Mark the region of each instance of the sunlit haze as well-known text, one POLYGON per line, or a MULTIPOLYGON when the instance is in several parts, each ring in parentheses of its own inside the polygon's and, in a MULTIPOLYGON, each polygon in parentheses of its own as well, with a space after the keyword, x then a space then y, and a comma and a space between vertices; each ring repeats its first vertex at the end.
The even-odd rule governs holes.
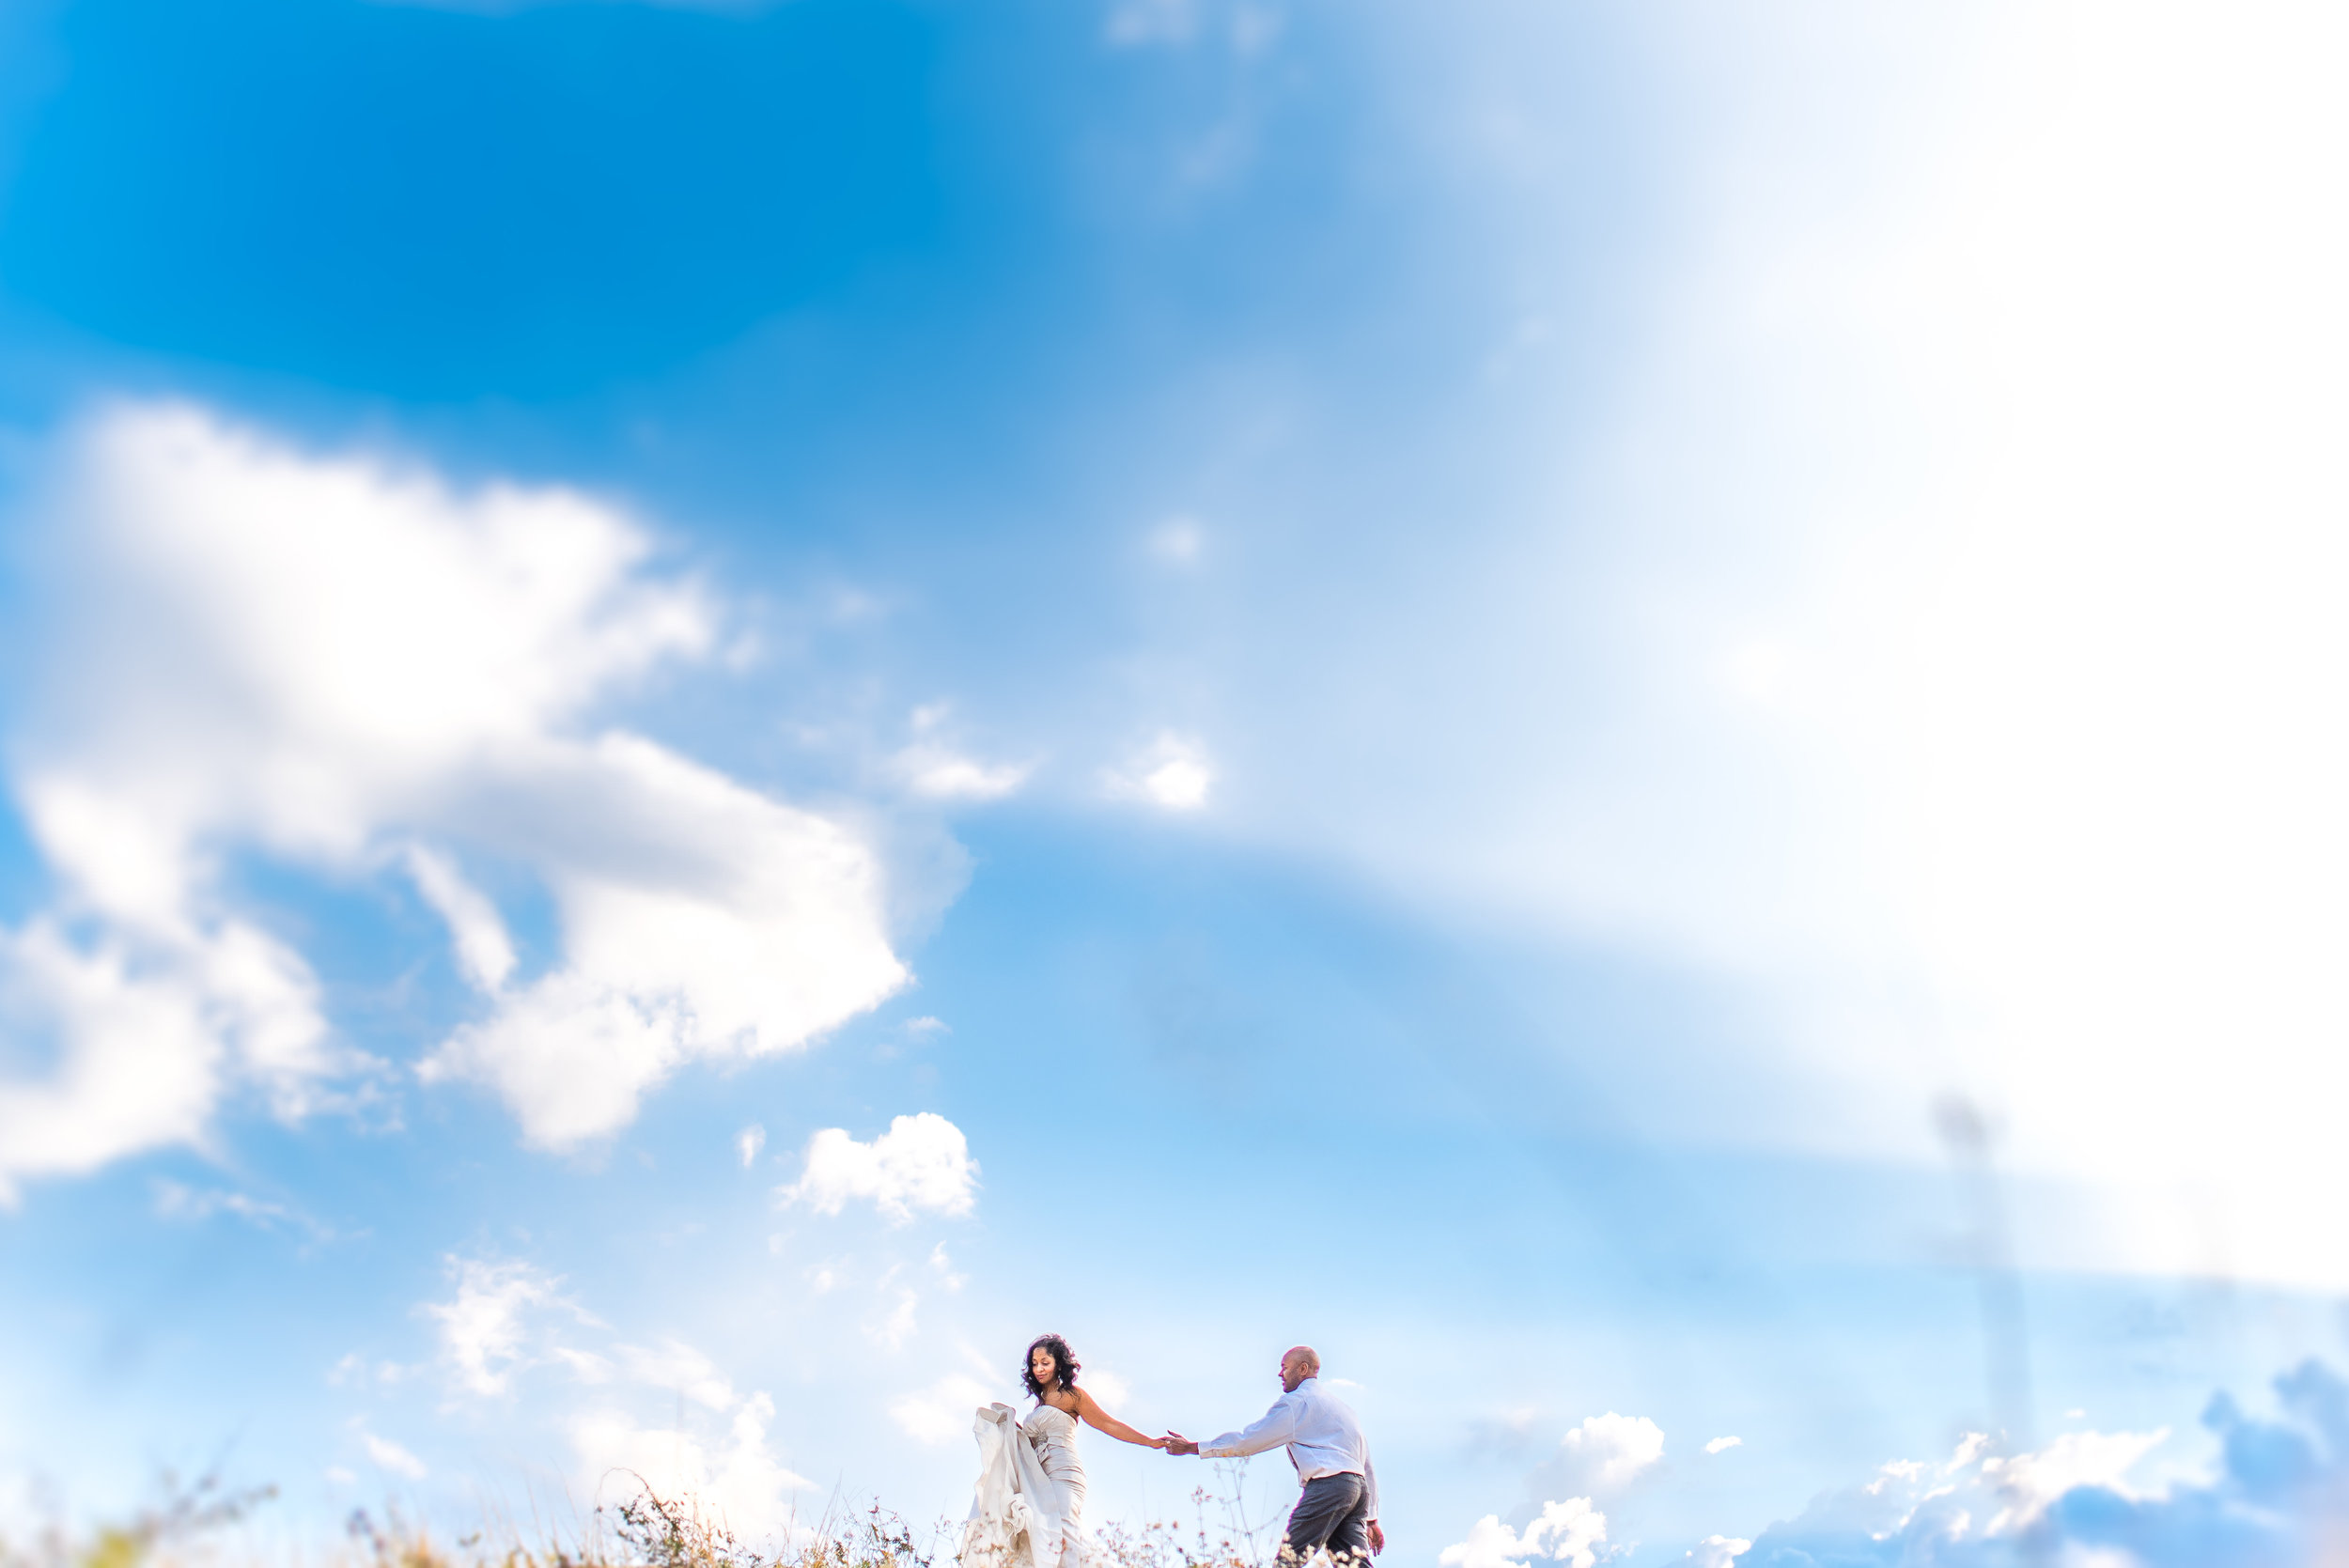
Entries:
MULTIPOLYGON (((2349 1533, 2349 13, 2312 5, 1325 5, 1307 0, 25 0, 0 22, 0 1568, 130 1518, 193 1475, 275 1493, 224 1529, 256 1560, 334 1560, 354 1510, 481 1542, 585 1540, 626 1487, 692 1498, 753 1542, 875 1500, 926 1531, 972 1507, 979 1406, 1018 1405, 1024 1346, 1064 1333, 1096 1401, 1146 1434, 1215 1435, 1263 1414, 1285 1347, 1313 1344, 1377 1455, 1387 1568, 2320 1563, 2349 1533)), ((1190 1517, 1202 1483, 1277 1520, 1299 1478, 1276 1452, 1221 1469, 1083 1432, 1095 1527, 1190 1517)))

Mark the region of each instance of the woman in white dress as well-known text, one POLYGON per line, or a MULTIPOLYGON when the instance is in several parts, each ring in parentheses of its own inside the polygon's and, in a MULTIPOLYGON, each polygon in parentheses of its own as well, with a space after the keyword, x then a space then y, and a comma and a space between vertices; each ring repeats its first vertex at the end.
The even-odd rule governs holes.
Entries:
POLYGON ((1080 1364, 1061 1335, 1047 1334, 1031 1343, 1022 1370, 1022 1383, 1037 1404, 1021 1423, 1009 1406, 995 1403, 978 1411, 975 1428, 982 1466, 959 1558, 964 1568, 1087 1568, 1092 1545, 1081 1525, 1086 1478, 1074 1444, 1080 1420, 1120 1440, 1159 1450, 1168 1439, 1149 1436, 1110 1416, 1077 1382, 1080 1364))

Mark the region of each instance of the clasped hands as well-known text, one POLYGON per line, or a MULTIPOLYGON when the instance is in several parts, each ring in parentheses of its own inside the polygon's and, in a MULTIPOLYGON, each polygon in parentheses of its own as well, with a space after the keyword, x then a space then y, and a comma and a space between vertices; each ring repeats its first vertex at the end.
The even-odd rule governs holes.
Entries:
POLYGON ((1160 1447, 1163 1452, 1171 1455, 1190 1455, 1199 1453, 1199 1444, 1194 1440, 1186 1438, 1171 1430, 1155 1446, 1160 1447))

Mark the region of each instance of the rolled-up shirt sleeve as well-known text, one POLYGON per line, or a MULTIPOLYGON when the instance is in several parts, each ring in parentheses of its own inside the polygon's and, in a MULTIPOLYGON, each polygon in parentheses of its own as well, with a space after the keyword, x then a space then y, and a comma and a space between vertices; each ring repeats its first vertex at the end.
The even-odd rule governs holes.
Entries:
POLYGON ((1252 1455, 1289 1442, 1296 1433, 1299 1416, 1299 1405, 1285 1394, 1257 1421, 1241 1431, 1224 1434, 1200 1447, 1201 1455, 1208 1457, 1238 1457, 1252 1455))
POLYGON ((1378 1493, 1374 1464, 1365 1448, 1363 1455, 1362 1467, 1367 1503, 1367 1519, 1374 1522, 1379 1519, 1378 1493))

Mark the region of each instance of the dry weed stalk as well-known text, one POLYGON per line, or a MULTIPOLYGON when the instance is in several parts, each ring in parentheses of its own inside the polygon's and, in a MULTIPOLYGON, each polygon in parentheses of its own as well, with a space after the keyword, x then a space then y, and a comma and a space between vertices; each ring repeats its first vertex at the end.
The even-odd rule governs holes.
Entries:
POLYGON ((161 1500, 126 1522, 101 1527, 86 1541, 75 1542, 60 1525, 49 1524, 23 1546, 0 1535, 0 1568, 135 1568, 170 1550, 188 1547, 210 1532, 242 1520, 256 1506, 277 1496, 274 1485, 231 1491, 215 1469, 184 1483, 176 1473, 165 1469, 158 1479, 161 1500))
MULTIPOLYGON (((832 1507, 812 1527, 789 1520, 780 1533, 784 1544, 770 1552, 743 1543, 721 1515, 710 1513, 692 1496, 664 1498, 634 1472, 619 1472, 637 1483, 634 1496, 596 1508, 588 1528, 575 1545, 552 1540, 535 1546, 519 1541, 485 1551, 480 1535, 461 1538, 452 1553, 395 1512, 381 1528, 364 1512, 352 1514, 349 1534, 364 1548, 368 1568, 932 1568, 934 1552, 902 1517, 874 1503, 860 1512, 832 1507)), ((943 1523, 930 1532, 933 1542, 944 1531, 943 1523)))
MULTIPOLYGON (((664 1498, 634 1472, 620 1472, 636 1484, 634 1496, 595 1508, 586 1529, 571 1543, 551 1534, 536 1545, 512 1536, 501 1546, 474 1532, 443 1546, 428 1528, 393 1507, 378 1518, 362 1509, 346 1525, 357 1568, 955 1568, 941 1545, 959 1536, 959 1523, 941 1520, 925 1534, 877 1502, 859 1510, 835 1503, 810 1526, 788 1521, 772 1549, 743 1545, 727 1524, 691 1496, 664 1498)), ((164 1476, 163 1501, 123 1525, 104 1527, 78 1542, 53 1525, 21 1547, 0 1535, 0 1568, 160 1568, 197 1554, 203 1536, 243 1519, 256 1505, 275 1496, 274 1486, 230 1492, 214 1473, 187 1485, 164 1476)), ((1267 1568, 1279 1543, 1278 1513, 1249 1518, 1241 1467, 1222 1465, 1213 1489, 1202 1486, 1189 1497, 1194 1513, 1189 1524, 1165 1519, 1133 1527, 1112 1522, 1096 1530, 1099 1568, 1267 1568)))

